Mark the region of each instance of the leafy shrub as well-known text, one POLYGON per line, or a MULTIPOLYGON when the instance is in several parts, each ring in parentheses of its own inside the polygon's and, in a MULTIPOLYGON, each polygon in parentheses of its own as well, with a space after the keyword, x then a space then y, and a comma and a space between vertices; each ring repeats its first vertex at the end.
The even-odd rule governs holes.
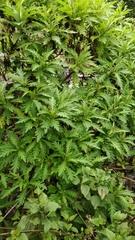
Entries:
POLYGON ((0 221, 2 226, 0 235, 8 240, 26 239, 103 239, 130 240, 134 239, 134 217, 135 211, 134 194, 124 187, 124 173, 114 172, 115 168, 125 169, 127 165, 133 164, 130 160, 134 156, 135 124, 134 108, 135 104, 134 93, 134 83, 135 35, 134 26, 131 19, 125 17, 128 11, 120 2, 116 7, 113 3, 104 1, 84 0, 64 1, 60 0, 54 1, 15 0, 13 1, 1 2, 1 15, 0 28, 2 29, 0 37, 1 61, 0 104, 0 159, 1 195, 0 204, 1 212, 0 221))

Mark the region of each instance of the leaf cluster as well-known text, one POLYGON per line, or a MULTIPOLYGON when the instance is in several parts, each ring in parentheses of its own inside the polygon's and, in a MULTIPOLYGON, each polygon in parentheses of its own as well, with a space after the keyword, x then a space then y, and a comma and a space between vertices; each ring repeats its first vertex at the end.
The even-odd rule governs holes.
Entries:
POLYGON ((0 202, 0 220, 2 227, 0 227, 0 237, 4 236, 6 240, 49 239, 61 239, 70 240, 75 239, 132 240, 134 236, 134 217, 135 213, 134 194, 125 188, 124 175, 124 169, 131 164, 134 169, 135 119, 134 63, 135 55, 135 32, 132 19, 126 17, 129 11, 120 3, 107 2, 103 0, 98 1, 90 0, 61 0, 51 1, 41 0, 37 2, 33 0, 8 0, 0 3, 1 16, 0 21, 0 50, 1 54, 0 65, 0 176, 1 183, 0 202), (116 167, 122 169, 122 173, 113 171, 116 167), (7 233, 2 233, 4 228, 7 233), (108 170, 111 166, 112 170, 108 170))

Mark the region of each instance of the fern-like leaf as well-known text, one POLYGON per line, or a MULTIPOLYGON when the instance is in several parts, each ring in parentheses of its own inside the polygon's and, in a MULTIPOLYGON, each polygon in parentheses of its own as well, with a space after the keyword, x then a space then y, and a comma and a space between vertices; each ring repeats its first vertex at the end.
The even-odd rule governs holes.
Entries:
POLYGON ((0 174, 1 180, 1 182, 4 187, 7 188, 7 178, 5 174, 3 173, 0 174))
POLYGON ((45 166, 43 168, 42 177, 42 181, 45 181, 48 177, 49 170, 48 169, 48 165, 46 163, 45 166))
POLYGON ((10 155, 11 153, 16 152, 16 150, 12 144, 10 143, 6 143, 6 142, 1 145, 3 146, 0 146, 0 158, 2 158, 10 155))
POLYGON ((26 161, 26 154, 24 150, 19 150, 18 153, 19 158, 23 160, 25 163, 26 161))
POLYGON ((16 156, 12 161, 12 167, 13 173, 16 173, 20 166, 20 160, 19 156, 16 156))
POLYGON ((64 175, 64 173, 67 167, 67 163, 68 162, 64 161, 58 166, 58 175, 60 176, 64 175))
POLYGON ((42 128, 37 128, 35 134, 36 134, 37 142, 39 142, 42 137, 43 137, 45 133, 44 134, 44 129, 42 128))
POLYGON ((65 170, 68 177, 68 182, 72 182, 73 181, 75 177, 75 173, 72 169, 67 166, 65 170))
POLYGON ((111 220, 111 222, 113 222, 113 218, 114 214, 116 211, 116 207, 114 203, 110 203, 112 204, 109 204, 108 211, 109 211, 109 215, 111 220))

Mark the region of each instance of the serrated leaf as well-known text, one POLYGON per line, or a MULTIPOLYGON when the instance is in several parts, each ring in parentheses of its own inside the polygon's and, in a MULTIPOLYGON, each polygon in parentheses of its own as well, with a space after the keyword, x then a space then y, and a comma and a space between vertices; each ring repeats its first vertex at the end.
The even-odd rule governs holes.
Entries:
POLYGON ((18 151, 18 155, 25 163, 26 161, 26 155, 25 151, 21 150, 18 151))
POLYGON ((68 177, 68 181, 72 181, 71 182, 74 180, 75 174, 75 173, 71 168, 67 167, 66 167, 65 171, 66 171, 68 177))
POLYGON ((43 169, 42 177, 42 181, 45 181, 47 179, 48 175, 48 165, 46 164, 43 169))
POLYGON ((5 190, 4 191, 4 192, 1 197, 2 199, 10 195, 14 190, 18 188, 18 186, 15 186, 9 189, 5 190))
POLYGON ((26 133, 33 128, 33 124, 32 121, 27 121, 29 122, 26 122, 24 126, 25 132, 26 133))
POLYGON ((51 120, 50 125, 52 128, 53 126, 55 130, 56 129, 58 132, 60 130, 60 126, 58 121, 54 119, 52 120, 51 120))
POLYGON ((67 162, 65 161, 63 161, 58 167, 58 175, 61 176, 65 170, 67 166, 67 162))
POLYGON ((37 128, 36 131, 37 142, 41 141, 40 140, 44 135, 44 130, 41 128, 37 128))
POLYGON ((121 154, 122 154, 122 148, 120 143, 115 139, 110 139, 111 142, 114 148, 121 154))
POLYGON ((59 122, 60 121, 64 123, 68 126, 70 126, 74 128, 75 126, 73 122, 69 119, 63 118, 59 118, 59 122))
POLYGON ((17 123, 24 123, 28 121, 29 119, 29 117, 25 116, 20 116, 18 117, 19 121, 18 119, 17 123))
POLYGON ((17 147, 18 145, 19 140, 18 139, 17 135, 12 131, 7 131, 7 135, 13 145, 17 147))
POLYGON ((68 120, 70 116, 65 112, 59 112, 55 115, 57 116, 65 118, 68 118, 68 120))
POLYGON ((43 42, 41 42, 45 45, 49 42, 51 38, 49 37, 45 37, 44 39, 43 37, 43 42))
POLYGON ((116 81, 119 87, 122 88, 123 86, 122 79, 119 74, 120 73, 115 72, 116 81))
POLYGON ((32 71, 34 71, 40 67, 40 65, 36 63, 35 63, 33 64, 32 65, 32 71))
POLYGON ((1 180, 1 182, 4 187, 7 188, 7 178, 4 173, 2 173, 0 174, 1 180))
POLYGON ((20 166, 20 160, 18 156, 17 156, 13 159, 12 164, 13 173, 16 173, 17 169, 18 170, 20 166))
POLYGON ((34 141, 30 143, 26 149, 26 153, 27 153, 34 149, 35 145, 37 144, 36 141, 34 141))
POLYGON ((33 100, 34 103, 38 111, 40 111, 41 107, 42 109, 42 104, 38 101, 37 100, 33 100))
POLYGON ((52 38, 51 36, 52 40, 59 44, 61 44, 60 37, 58 36, 52 36, 52 38))

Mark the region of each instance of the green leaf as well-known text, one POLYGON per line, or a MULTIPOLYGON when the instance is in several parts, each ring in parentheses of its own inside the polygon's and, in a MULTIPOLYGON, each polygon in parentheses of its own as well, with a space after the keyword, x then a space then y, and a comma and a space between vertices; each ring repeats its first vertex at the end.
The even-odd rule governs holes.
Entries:
POLYGON ((12 144, 17 147, 18 145, 19 140, 17 136, 14 132, 10 131, 7 131, 7 134, 12 144))
POLYGON ((105 219, 104 219, 100 216, 97 218, 95 218, 91 219, 91 222, 96 226, 104 225, 105 223, 105 219))
POLYGON ((16 152, 16 149, 13 147, 14 146, 8 143, 3 143, 3 146, 0 146, 0 157, 4 157, 9 156, 12 152, 16 152))
POLYGON ((39 142, 42 137, 44 136, 44 130, 41 128, 37 128, 36 130, 36 134, 35 132, 37 138, 37 142, 39 142))
POLYGON ((37 69, 41 66, 39 64, 35 63, 33 64, 32 65, 32 71, 38 70, 37 69))
POLYGON ((72 227, 71 229, 73 232, 78 233, 78 229, 76 227, 72 227))
POLYGON ((16 173, 20 166, 20 159, 18 155, 13 159, 12 164, 13 173, 16 173))
POLYGON ((24 206, 24 208, 29 209, 32 215, 33 214, 34 214, 38 212, 39 210, 39 204, 34 202, 29 202, 31 201, 27 202, 26 202, 24 206))
POLYGON ((122 213, 119 211, 115 212, 115 214, 113 216, 114 219, 116 220, 120 220, 120 221, 125 219, 126 217, 127 219, 127 214, 122 213))
POLYGON ((110 141, 115 149, 121 154, 122 154, 122 149, 121 145, 118 141, 117 139, 110 139, 110 141))
POLYGON ((4 219, 1 215, 0 218, 0 223, 3 222, 4 219))
POLYGON ((12 237, 17 236, 18 238, 18 234, 20 237, 21 229, 20 227, 15 228, 17 229, 11 230, 11 233, 12 237))
POLYGON ((33 124, 32 121, 27 121, 29 122, 26 122, 24 126, 25 132, 26 133, 31 129, 33 128, 33 124))
POLYGON ((88 195, 90 195, 90 187, 88 185, 82 184, 81 187, 81 191, 85 198, 87 198, 88 195))
POLYGON ((29 216, 23 215, 21 219, 18 224, 18 228, 19 226, 22 230, 26 228, 26 227, 29 223, 29 216))
POLYGON ((77 214, 75 214, 71 216, 68 218, 68 221, 72 221, 76 218, 77 214))
POLYGON ((12 40, 14 44, 18 41, 16 40, 20 40, 18 39, 23 36, 22 35, 21 33, 14 33, 12 36, 12 40))
POLYGON ((42 110, 42 105, 39 101, 35 100, 33 100, 34 103, 38 111, 40 111, 41 108, 42 110))
POLYGON ((52 40, 59 44, 61 44, 60 37, 56 36, 52 36, 52 38, 51 36, 52 40))
POLYGON ((35 226, 40 224, 40 218, 37 217, 35 218, 30 219, 30 222, 35 225, 35 226))
POLYGON ((100 196, 94 195, 91 197, 91 203, 93 206, 95 210, 98 206, 99 206, 101 201, 99 197, 100 196))
POLYGON ((16 240, 28 240, 28 238, 26 234, 25 233, 21 233, 20 235, 16 237, 16 240))
POLYGON ((60 227, 57 220, 56 219, 53 221, 51 221, 51 228, 57 230, 58 231, 60 227))
POLYGON ((52 119, 50 123, 51 128, 52 127, 54 127, 54 130, 55 128, 58 132, 60 130, 60 126, 58 121, 54 119, 52 119))
POLYGON ((18 151, 18 155, 25 163, 26 161, 26 155, 25 151, 21 150, 18 151))
POLYGON ((1 173, 0 175, 1 179, 1 182, 4 187, 7 188, 7 178, 5 174, 1 173))
POLYGON ((67 162, 65 161, 63 161, 58 167, 58 174, 59 176, 63 175, 64 172, 67 166, 67 162))
POLYGON ((45 207, 45 209, 46 211, 52 213, 50 212, 54 212, 59 208, 61 208, 60 205, 55 202, 48 202, 48 203, 45 207))
POLYGON ((16 211, 14 217, 13 215, 12 220, 17 220, 20 216, 20 212, 18 211, 16 211))
POLYGON ((4 190, 4 192, 1 197, 1 199, 2 199, 10 195, 14 190, 18 188, 18 186, 13 186, 13 187, 6 190, 4 190))
POLYGON ((34 192, 36 194, 39 196, 41 193, 42 195, 42 190, 38 187, 37 187, 34 192))
POLYGON ((43 167, 42 180, 43 181, 45 181, 47 179, 48 175, 48 165, 47 164, 43 167))
POLYGON ((107 187, 99 186, 98 189, 98 193, 101 199, 103 200, 105 196, 109 193, 109 189, 107 187))
POLYGON ((68 220, 69 216, 69 213, 65 211, 63 211, 62 210, 61 215, 65 220, 68 220))
POLYGON ((110 230, 106 228, 105 228, 104 232, 103 230, 105 236, 107 236, 109 240, 115 240, 116 236, 116 234, 110 230))
POLYGON ((48 198, 46 194, 42 192, 39 197, 39 202, 41 206, 45 206, 47 204, 48 200, 48 198))
POLYGON ((50 220, 46 218, 43 222, 44 228, 44 232, 46 233, 50 230, 51 226, 51 221, 50 220))
POLYGON ((80 183, 80 179, 81 178, 77 177, 73 180, 73 184, 76 185, 78 185, 80 183))

